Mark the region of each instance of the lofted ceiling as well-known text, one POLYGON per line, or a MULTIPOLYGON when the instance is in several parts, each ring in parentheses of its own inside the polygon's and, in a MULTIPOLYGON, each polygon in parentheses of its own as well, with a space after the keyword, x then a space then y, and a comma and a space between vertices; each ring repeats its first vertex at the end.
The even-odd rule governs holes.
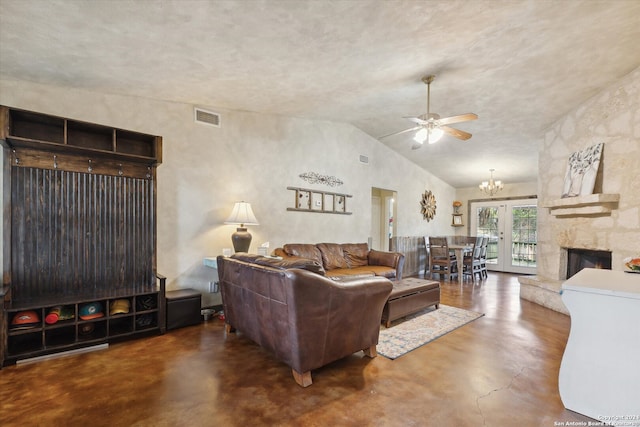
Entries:
POLYGON ((431 111, 446 116, 474 112, 480 119, 452 126, 474 134, 467 142, 446 135, 439 142, 411 151, 413 132, 382 139, 383 143, 456 188, 473 186, 488 178, 490 168, 496 169, 495 177, 507 183, 534 181, 538 172, 537 153, 546 128, 574 108, 640 65, 640 0, 443 0, 138 0, 0 0, 0 78, 20 80, 187 103, 197 105, 351 123, 374 138, 413 126, 405 117, 426 114, 426 87, 420 78, 429 73, 437 76, 431 87, 431 111))

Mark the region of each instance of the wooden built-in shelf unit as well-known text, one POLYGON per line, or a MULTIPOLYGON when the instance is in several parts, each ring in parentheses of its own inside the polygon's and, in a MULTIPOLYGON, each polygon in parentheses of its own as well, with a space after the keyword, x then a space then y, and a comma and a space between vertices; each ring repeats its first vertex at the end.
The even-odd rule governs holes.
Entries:
POLYGON ((4 151, 3 184, 3 281, 0 310, 0 366, 26 359, 109 342, 113 340, 165 332, 165 278, 156 273, 156 168, 162 161, 162 137, 7 107, 0 105, 0 139, 4 151), (73 313, 73 318, 48 325, 44 319, 51 309, 62 305, 73 313), (103 307, 103 317, 87 320, 79 318, 83 304, 98 303, 103 307), (27 327, 17 328, 12 325, 15 316, 26 311, 35 313, 39 321, 27 327), (110 314, 109 305, 117 299, 126 299, 131 307, 127 313, 110 314))

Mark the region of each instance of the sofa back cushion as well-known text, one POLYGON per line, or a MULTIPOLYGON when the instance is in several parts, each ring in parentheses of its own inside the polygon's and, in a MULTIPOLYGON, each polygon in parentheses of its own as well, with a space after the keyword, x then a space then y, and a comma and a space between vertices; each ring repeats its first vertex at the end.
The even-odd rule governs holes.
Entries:
POLYGON ((310 259, 316 261, 321 265, 323 265, 322 255, 316 245, 312 244, 285 244, 283 247, 284 252, 289 256, 304 258, 310 259))
POLYGON ((346 260, 344 256, 344 253, 340 244, 332 243, 320 243, 316 245, 320 252, 322 257, 322 262, 324 267, 326 271, 338 268, 349 268, 346 260))
POLYGON ((292 257, 283 259, 243 253, 231 255, 231 258, 262 266, 266 266, 282 270, 290 269, 294 268, 307 270, 325 276, 325 270, 319 262, 311 259, 305 258, 292 257))
POLYGON ((348 243, 350 244, 342 244, 340 245, 342 249, 346 260, 349 266, 349 268, 353 268, 368 265, 368 257, 369 249, 367 243, 360 243, 354 244, 348 243))
POLYGON ((292 269, 294 268, 307 270, 320 275, 325 275, 325 271, 322 265, 317 261, 306 258, 300 258, 294 257, 286 259, 277 259, 265 257, 260 257, 255 262, 256 264, 279 269, 292 269))

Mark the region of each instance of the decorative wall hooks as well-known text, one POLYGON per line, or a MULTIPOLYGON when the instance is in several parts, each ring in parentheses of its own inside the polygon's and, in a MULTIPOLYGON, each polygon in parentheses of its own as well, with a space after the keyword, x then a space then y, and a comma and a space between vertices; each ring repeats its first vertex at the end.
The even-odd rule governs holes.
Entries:
POLYGON ((431 191, 425 191, 420 202, 421 206, 421 212, 425 220, 429 221, 435 217, 436 211, 436 200, 434 196, 431 191))
POLYGON ((324 184, 328 186, 333 187, 343 185, 343 181, 336 177, 327 175, 322 175, 315 172, 309 172, 298 175, 303 180, 311 184, 324 184))
POLYGON ((150 165, 147 163, 124 161, 117 159, 112 159, 108 156, 92 157, 82 156, 75 153, 65 153, 61 151, 49 152, 45 152, 41 150, 36 150, 29 148, 19 147, 10 150, 11 156, 11 167, 27 167, 59 171, 76 172, 88 174, 107 175, 125 178, 135 178, 153 180, 154 176, 155 165, 150 165))
POLYGON ((294 207, 288 207, 287 211, 299 211, 308 212, 329 213, 351 215, 353 212, 347 212, 346 199, 352 197, 352 195, 337 193, 327 192, 295 187, 287 187, 287 189, 295 192, 294 207))

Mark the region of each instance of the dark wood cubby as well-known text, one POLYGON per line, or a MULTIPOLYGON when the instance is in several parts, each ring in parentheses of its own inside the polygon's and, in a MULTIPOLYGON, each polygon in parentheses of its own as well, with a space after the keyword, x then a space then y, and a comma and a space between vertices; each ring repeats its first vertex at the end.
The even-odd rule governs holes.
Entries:
POLYGON ((0 106, 0 140, 4 148, 3 187, 3 262, 4 276, 0 294, 0 367, 21 360, 131 338, 164 332, 166 327, 165 278, 156 273, 156 167, 161 163, 162 137, 33 112, 0 106), (56 306, 67 306, 74 312, 74 318, 47 325, 45 318, 50 309, 56 306), (31 310, 37 313, 40 322, 25 329, 12 328, 12 321, 18 313, 31 310), (102 303, 104 316, 89 320, 79 319, 81 305, 92 302, 102 303), (110 314, 109 305, 117 299, 127 299, 131 305, 128 313, 110 314))
POLYGON ((29 148, 53 153, 55 152, 88 156, 94 158, 109 158, 124 161, 144 163, 156 165, 161 163, 162 138, 158 136, 96 124, 0 106, 0 122, 3 128, 0 132, 0 139, 4 140, 12 149, 29 148))

